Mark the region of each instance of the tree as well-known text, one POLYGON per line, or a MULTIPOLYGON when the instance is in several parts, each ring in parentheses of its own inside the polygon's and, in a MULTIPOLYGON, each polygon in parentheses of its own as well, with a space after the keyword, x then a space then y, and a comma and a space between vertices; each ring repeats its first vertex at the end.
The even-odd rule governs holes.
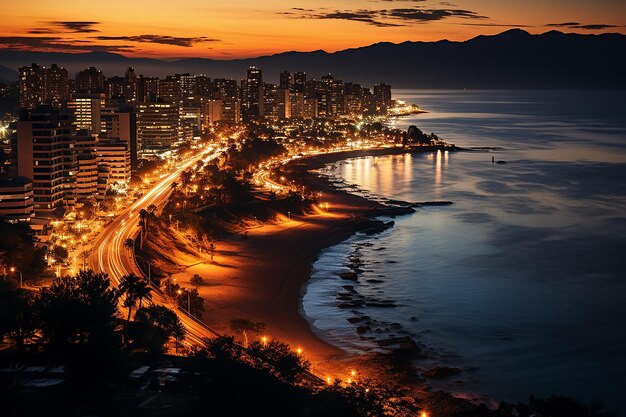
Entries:
POLYGON ((50 254, 55 261, 55 262, 60 263, 67 261, 69 255, 68 251, 65 247, 57 245, 52 248, 51 254, 50 254))
POLYGON ((142 227, 142 231, 144 232, 144 236, 142 236, 142 243, 144 239, 148 232, 148 221, 149 213, 146 209, 142 209, 139 211, 139 215, 140 221, 139 223, 142 227))
POLYGON ((18 287, 12 282, 5 280, 0 280, 0 341, 8 336, 18 351, 22 351, 26 339, 34 334, 35 329, 34 310, 33 304, 34 298, 31 293, 18 287))
POLYGON ((183 288, 177 291, 177 304, 191 315, 198 316, 196 315, 200 314, 205 311, 204 306, 204 299, 200 297, 197 289, 195 288, 193 289, 183 288))
POLYGON ((266 370, 288 383, 293 383, 298 375, 308 371, 310 368, 310 362, 294 351, 285 343, 275 340, 265 343, 255 341, 250 344, 248 351, 253 361, 253 365, 257 368, 266 370))
POLYGON ((246 332, 252 332, 257 334, 262 333, 265 328, 265 323, 261 322, 254 322, 248 319, 235 319, 230 321, 230 329, 237 333, 241 332, 242 334, 243 345, 246 349, 248 346, 248 337, 246 332))
POLYGON ((128 249, 130 250, 128 251, 133 251, 135 245, 135 241, 131 238, 127 238, 124 242, 124 246, 128 249))
POLYGON ((131 318, 132 309, 136 306, 139 300, 139 309, 141 306, 143 299, 152 300, 151 288, 143 279, 131 273, 122 277, 120 283, 119 288, 120 294, 125 297, 123 306, 128 308, 128 314, 124 329, 124 337, 126 340, 126 330, 131 318))
POLYGON ((30 277, 35 276, 42 272, 46 267, 45 256, 45 248, 35 248, 35 239, 28 223, 9 223, 0 219, 0 274, 5 275, 10 267, 14 267, 23 273, 25 277, 30 277))
POLYGON ((190 281, 191 284, 197 287, 204 285, 205 283, 204 279, 199 275, 198 274, 194 274, 190 281))
POLYGON ((233 337, 225 336, 221 336, 213 339, 206 340, 207 350, 212 357, 219 361, 229 361, 238 360, 241 356, 241 348, 235 344, 233 337))
POLYGON ((82 270, 73 278, 63 278, 55 282, 48 288, 43 289, 39 298, 35 304, 36 314, 40 322, 43 335, 54 349, 65 347, 72 344, 79 344, 108 343, 112 339, 118 313, 117 304, 119 293, 111 285, 107 275, 89 270, 82 270))
POLYGON ((171 310, 162 306, 151 306, 138 309, 135 318, 140 326, 136 340, 137 342, 148 350, 154 352, 162 352, 166 344, 171 337, 178 341, 184 339, 184 329, 177 315, 171 310))

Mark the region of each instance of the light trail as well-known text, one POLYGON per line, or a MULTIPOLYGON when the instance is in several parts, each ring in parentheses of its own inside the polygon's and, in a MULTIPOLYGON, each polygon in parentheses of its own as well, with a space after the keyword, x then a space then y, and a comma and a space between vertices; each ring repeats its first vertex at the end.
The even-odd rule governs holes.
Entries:
MULTIPOLYGON (((166 176, 138 200, 119 214, 101 233, 94 242, 92 254, 89 260, 90 267, 94 270, 107 273, 115 286, 119 285, 121 278, 125 275, 132 273, 139 276, 145 276, 135 261, 134 251, 130 251, 124 246, 127 239, 135 239, 139 233, 139 211, 153 205, 159 208, 166 204, 171 192, 171 187, 183 171, 192 166, 200 160, 206 162, 217 157, 224 149, 210 147, 205 151, 187 161, 174 172, 166 176)), ((187 341, 192 344, 199 345, 204 345, 203 339, 216 337, 217 333, 196 319, 189 316, 179 308, 160 291, 154 291, 152 303, 166 306, 175 311, 186 330, 187 341)))

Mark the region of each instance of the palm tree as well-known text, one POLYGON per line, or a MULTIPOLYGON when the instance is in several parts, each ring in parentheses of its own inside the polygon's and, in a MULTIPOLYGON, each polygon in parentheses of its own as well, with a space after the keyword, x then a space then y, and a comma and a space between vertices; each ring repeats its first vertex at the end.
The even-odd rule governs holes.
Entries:
POLYGON ((128 308, 128 314, 126 323, 125 323, 123 332, 124 336, 124 341, 126 341, 126 330, 131 318, 132 310, 136 305, 139 298, 137 288, 141 286, 141 279, 137 276, 132 273, 123 276, 120 281, 119 288, 120 294, 125 297, 123 305, 128 308))
POLYGON ((248 348, 248 340, 247 331, 255 333, 262 333, 266 325, 262 322, 254 322, 248 319, 235 319, 230 321, 230 328, 235 332, 241 332, 243 337, 242 338, 244 348, 248 348))
POLYGON ((135 241, 131 238, 127 238, 124 242, 124 246, 131 251, 132 251, 135 245, 135 241))
POLYGON ((144 299, 148 301, 152 301, 152 288, 144 279, 140 280, 135 289, 135 294, 139 302, 138 310, 142 309, 142 303, 144 299))
POLYGON ((142 224, 144 231, 147 235, 148 223, 148 211, 145 209, 141 209, 139 212, 140 224, 142 224))

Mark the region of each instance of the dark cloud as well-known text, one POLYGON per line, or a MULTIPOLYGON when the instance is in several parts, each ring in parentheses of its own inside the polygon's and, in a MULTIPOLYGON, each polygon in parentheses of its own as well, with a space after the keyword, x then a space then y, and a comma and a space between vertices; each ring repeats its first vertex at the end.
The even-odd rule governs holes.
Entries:
POLYGON ((384 16, 392 17, 408 21, 417 21, 417 22, 442 20, 449 17, 457 17, 473 19, 487 19, 487 17, 479 15, 476 13, 468 10, 458 9, 435 9, 413 8, 408 8, 406 9, 395 9, 384 11, 382 11, 384 16))
POLYGON ((583 25, 573 26, 573 28, 583 29, 588 30, 600 30, 610 28, 614 28, 619 27, 615 25, 603 24, 586 24, 588 25, 583 25))
POLYGON ((379 21, 375 19, 379 16, 376 11, 362 10, 355 11, 347 11, 343 12, 339 11, 325 13, 325 14, 318 15, 314 18, 321 19, 327 19, 348 20, 362 22, 370 24, 376 26, 381 27, 385 27, 400 26, 402 25, 391 23, 379 21))
POLYGON ((534 27, 530 25, 512 24, 506 24, 486 23, 461 23, 461 25, 471 26, 490 27, 497 27, 518 28, 523 28, 534 27))
POLYGON ((575 29, 592 30, 600 30, 619 27, 619 26, 607 24, 582 24, 578 22, 565 22, 563 23, 552 23, 545 25, 548 27, 555 27, 575 29))
POLYGON ((576 22, 566 22, 562 23, 552 23, 545 25, 548 27, 570 27, 580 25, 580 23, 576 22))
POLYGON ((48 51, 52 50, 59 51, 69 51, 84 52, 97 51, 120 52, 133 52, 133 47, 129 45, 95 45, 83 40, 69 40, 64 38, 53 36, 31 37, 18 37, 0 37, 0 45, 4 48, 12 50, 29 50, 48 51))
POLYGON ((154 35, 148 34, 146 35, 124 36, 95 36, 90 38, 94 39, 107 41, 114 40, 118 40, 145 43, 152 43, 172 45, 186 47, 191 47, 194 43, 209 42, 221 42, 221 40, 207 37, 178 37, 163 35, 154 35))
MULTIPOLYGON (((450 8, 428 8, 415 6, 410 8, 376 9, 369 10, 363 9, 342 11, 338 10, 330 11, 319 9, 316 11, 297 8, 293 8, 288 12, 283 12, 279 14, 291 15, 297 18, 326 19, 347 20, 361 22, 380 27, 403 26, 414 23, 422 23, 441 20, 449 18, 478 19, 480 20, 488 18, 469 10, 450 8)), ((378 0, 384 2, 409 1, 411 0, 378 0)))
POLYGON ((91 33, 98 32, 100 31, 92 27, 101 23, 100 22, 92 21, 51 21, 47 23, 73 33, 91 33))
POLYGON ((51 34, 56 33, 56 32, 48 28, 35 28, 28 31, 29 34, 51 34))

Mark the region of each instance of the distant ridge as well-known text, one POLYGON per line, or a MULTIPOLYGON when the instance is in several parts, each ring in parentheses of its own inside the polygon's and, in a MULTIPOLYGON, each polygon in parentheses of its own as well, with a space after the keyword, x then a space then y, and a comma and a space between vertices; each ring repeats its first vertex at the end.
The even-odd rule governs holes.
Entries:
POLYGON ((536 36, 520 29, 512 29, 496 35, 482 35, 463 42, 442 41, 432 42, 405 42, 397 44, 386 42, 330 53, 324 51, 300 52, 294 51, 248 59, 220 60, 201 58, 191 58, 169 61, 146 58, 129 58, 115 53, 95 52, 77 54, 41 52, 11 51, 0 51, 0 65, 16 71, 18 67, 36 62, 43 65, 54 63, 68 67, 72 74, 89 66, 95 66, 103 70, 106 76, 122 75, 126 66, 133 66, 140 74, 158 76, 177 73, 203 73, 212 77, 243 78, 248 65, 256 65, 264 69, 264 79, 275 83, 279 72, 303 70, 311 77, 318 77, 329 72, 342 79, 369 85, 379 82, 387 82, 402 88, 537 89, 626 89, 626 35, 616 34, 588 35, 550 31, 536 36))

